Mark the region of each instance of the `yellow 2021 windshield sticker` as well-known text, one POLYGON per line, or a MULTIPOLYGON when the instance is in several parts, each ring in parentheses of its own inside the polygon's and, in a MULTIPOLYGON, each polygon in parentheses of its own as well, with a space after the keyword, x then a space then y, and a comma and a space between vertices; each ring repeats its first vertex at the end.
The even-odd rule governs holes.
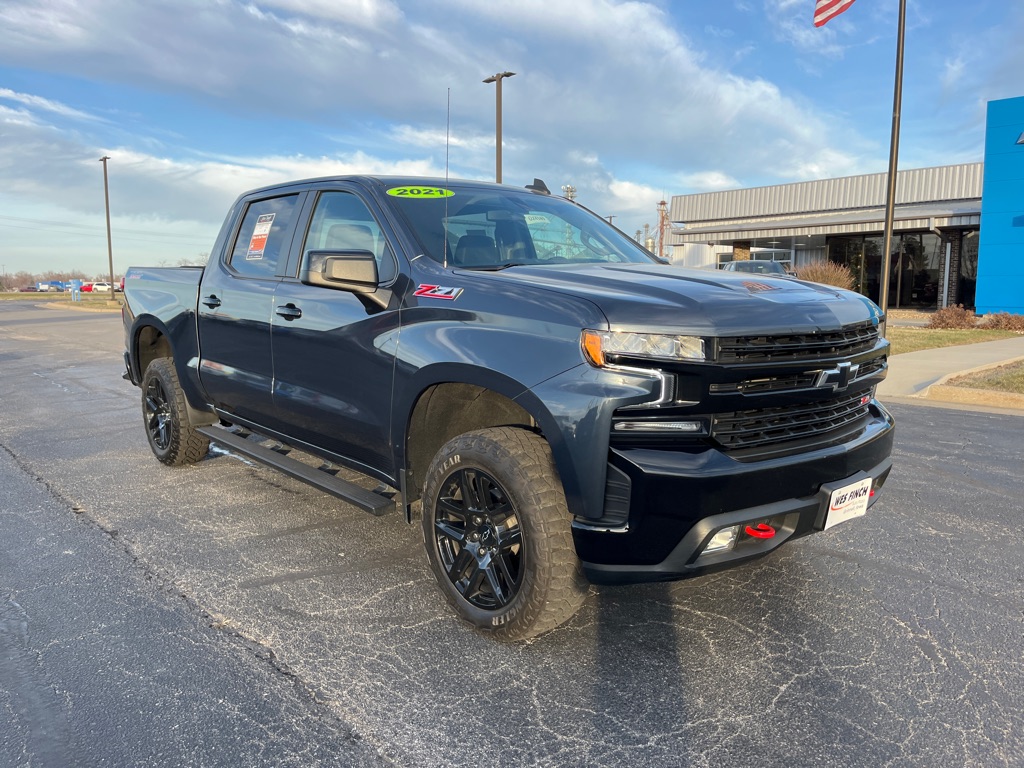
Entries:
POLYGON ((401 186, 392 188, 387 190, 388 195, 405 198, 422 199, 440 198, 453 196, 454 193, 450 190, 435 187, 419 186, 401 186))

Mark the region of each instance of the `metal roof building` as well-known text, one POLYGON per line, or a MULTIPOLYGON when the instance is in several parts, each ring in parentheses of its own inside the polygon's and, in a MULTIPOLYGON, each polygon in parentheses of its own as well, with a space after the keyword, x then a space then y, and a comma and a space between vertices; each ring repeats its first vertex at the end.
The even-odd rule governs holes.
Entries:
MULTIPOLYGON (((705 249, 682 248, 684 256, 673 260, 693 267, 751 258, 780 260, 794 267, 826 257, 849 266, 857 279, 857 289, 876 300, 885 216, 886 173, 866 175, 672 197, 668 216, 673 225, 668 243, 674 246, 696 244, 716 246, 717 254, 705 249)), ((893 306, 940 306, 956 302, 973 304, 977 264, 977 233, 980 226, 984 163, 973 163, 898 172, 897 178, 892 263, 893 306)))

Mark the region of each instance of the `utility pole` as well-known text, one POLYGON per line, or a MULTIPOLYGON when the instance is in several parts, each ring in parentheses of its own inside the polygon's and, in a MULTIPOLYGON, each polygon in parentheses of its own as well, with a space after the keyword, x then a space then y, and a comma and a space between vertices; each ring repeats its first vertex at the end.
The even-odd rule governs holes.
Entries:
POLYGON ((513 76, 517 73, 505 71, 496 74, 481 81, 484 83, 496 83, 496 182, 501 184, 502 180, 502 79, 513 76))
POLYGON ((664 259, 664 250, 665 240, 668 228, 669 221, 668 216, 667 201, 661 199, 657 208, 659 217, 657 249, 657 256, 664 259))
POLYGON ((106 227, 108 252, 110 294, 110 301, 115 301, 114 290, 114 274, 112 254, 112 247, 108 182, 107 161, 111 158, 108 156, 104 156, 99 160, 103 165, 104 187, 106 222, 106 227))

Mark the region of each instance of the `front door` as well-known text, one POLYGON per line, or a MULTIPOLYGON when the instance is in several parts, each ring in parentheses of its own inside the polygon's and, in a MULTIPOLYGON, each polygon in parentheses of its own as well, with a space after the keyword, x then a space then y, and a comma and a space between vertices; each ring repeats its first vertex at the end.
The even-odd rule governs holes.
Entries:
MULTIPOLYGON (((287 434, 348 458, 351 463, 375 468, 393 478, 394 468, 389 442, 393 378, 399 326, 398 297, 385 307, 351 292, 303 284, 292 277, 277 284, 272 325, 274 375, 273 397, 276 411, 287 434)), ((336 190, 320 191, 301 250, 300 270, 313 250, 366 250, 376 255, 381 284, 391 283, 398 274, 394 254, 379 224, 367 206, 354 192, 336 190)))

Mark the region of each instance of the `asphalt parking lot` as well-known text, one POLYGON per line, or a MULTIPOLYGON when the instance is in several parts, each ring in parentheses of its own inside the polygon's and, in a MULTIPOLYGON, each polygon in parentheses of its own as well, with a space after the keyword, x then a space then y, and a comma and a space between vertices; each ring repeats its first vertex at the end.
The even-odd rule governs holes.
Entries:
POLYGON ((1024 521, 1023 416, 899 404, 894 473, 868 516, 787 546, 768 559, 696 581, 593 590, 583 610, 568 625, 529 644, 501 645, 470 631, 448 612, 427 568, 418 529, 396 516, 373 518, 263 467, 220 452, 191 467, 171 470, 152 459, 142 430, 138 391, 122 379, 120 316, 38 308, 21 302, 0 304, 0 636, 0 678, 12 681, 0 695, 0 764, 63 765, 70 754, 85 764, 181 765, 912 766, 1024 766, 1024 583, 1018 533, 1024 521))

